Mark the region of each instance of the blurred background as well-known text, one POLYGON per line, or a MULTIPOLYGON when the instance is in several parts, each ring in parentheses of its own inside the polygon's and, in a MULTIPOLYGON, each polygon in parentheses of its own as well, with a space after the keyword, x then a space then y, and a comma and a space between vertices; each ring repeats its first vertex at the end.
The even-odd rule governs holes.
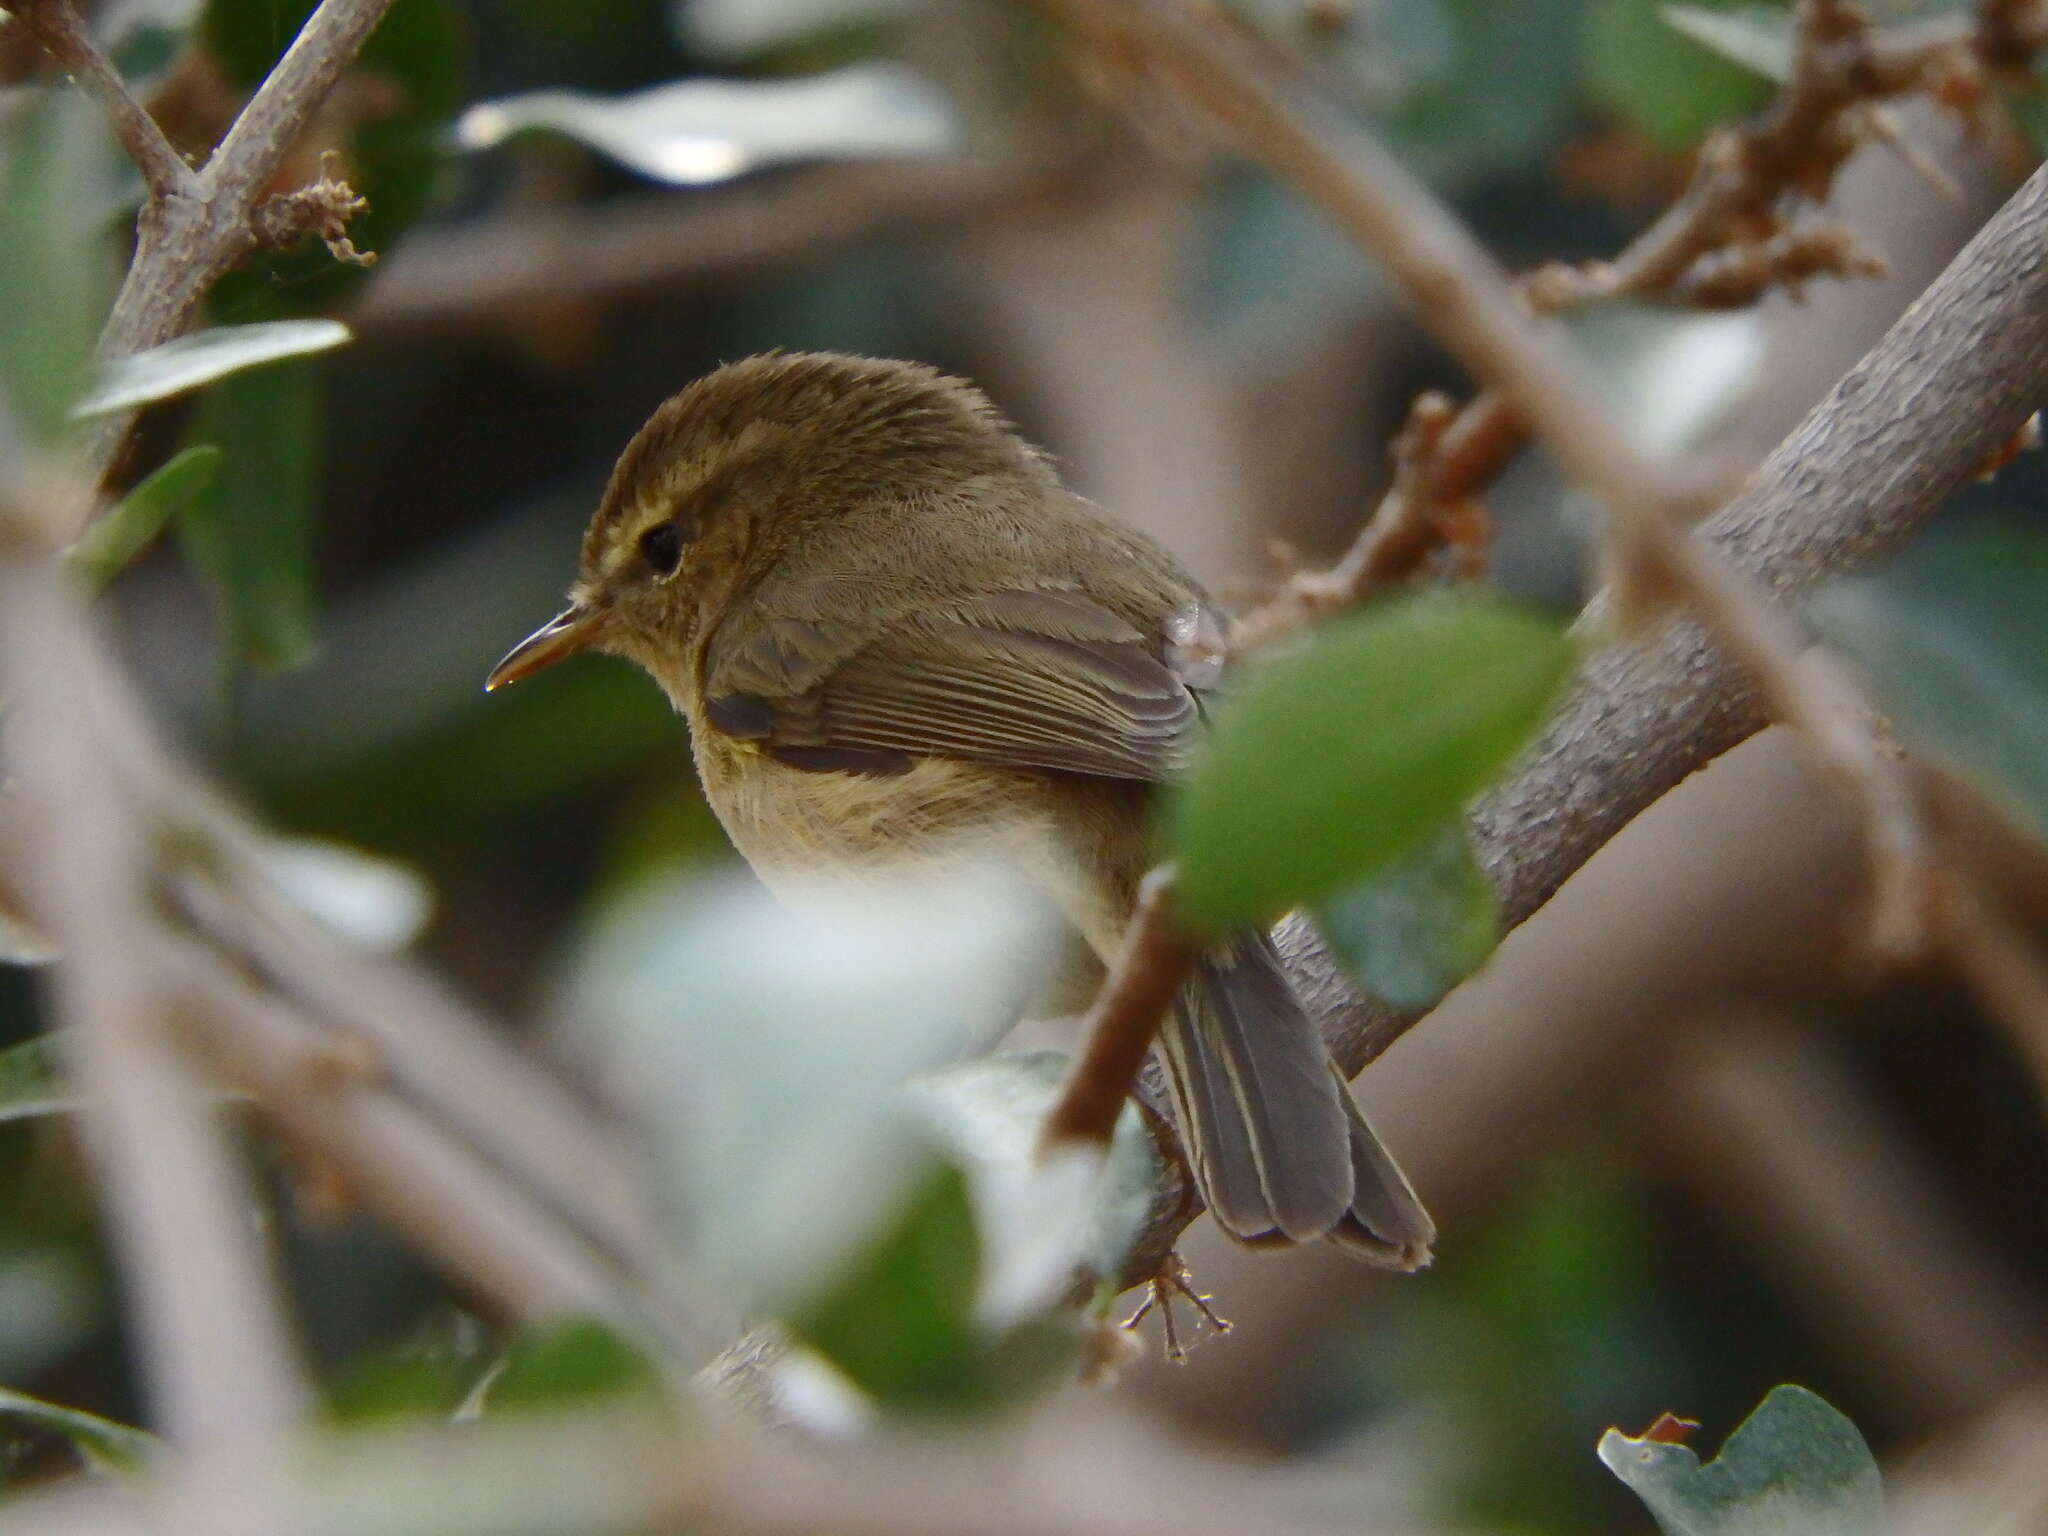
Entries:
MULTIPOLYGON (((1286 189, 1224 154, 1187 110, 1118 76, 1033 6, 984 0, 399 0, 293 173, 330 151, 373 206, 351 235, 380 259, 364 272, 314 249, 262 259, 215 292, 215 322, 333 314, 357 332, 348 348, 246 375, 148 418, 130 481, 193 440, 230 449, 209 509, 227 539, 186 532, 122 577, 113 597, 134 664, 185 741, 280 828, 375 856, 343 894, 373 942, 406 942, 549 1050, 576 1033, 580 978, 625 893, 732 861, 694 787, 683 728, 637 670, 596 658, 486 700, 479 683, 499 654, 554 611, 613 456, 655 404, 719 362, 777 346, 917 357, 975 379, 1104 506, 1162 539, 1224 596, 1239 600, 1343 549, 1386 481, 1389 442, 1419 388, 1467 386, 1372 269, 1286 189)), ((1530 1533, 1643 1529, 1642 1509, 1590 1454, 1601 1429, 1680 1411, 1717 1439, 1775 1382, 1803 1381, 1851 1414, 1882 1453, 1903 1453, 2029 1383, 2048 1355, 2048 1161, 2036 1085, 2014 1045, 1941 976, 1871 976, 1850 942, 1861 856, 1849 816, 1771 732, 1692 780, 1632 827, 1359 1085, 1444 1230, 1434 1269, 1393 1280, 1316 1251, 1251 1257, 1199 1224, 1183 1253, 1234 1328, 1171 1368, 1146 1354, 1106 1407, 1282 1461, 1281 1476, 1367 1508, 1530 1533)), ((1769 83, 1672 27, 1651 0, 1245 0, 1232 7, 1382 130, 1510 266, 1611 253, 1673 196, 1707 127, 1763 101, 1769 83)), ((2013 185, 2025 151, 1912 106, 1903 128, 1957 183, 1951 197, 1881 146, 1857 156, 1835 206, 1889 256, 1892 276, 1711 316, 1602 311, 1580 329, 1635 429, 1732 485, 1872 341, 2013 185)), ((115 1292, 71 1141, 46 1119, 0 1124, 0 1382, 125 1420, 138 1413, 115 1292)), ((300 1313, 337 1397, 413 1355, 480 1349, 454 1297, 367 1216, 325 1206, 273 1159, 300 1313)), ((298 26, 295 0, 107 0, 96 21, 180 144, 205 146, 298 26)), ((1582 514, 1537 454, 1523 457, 1489 497, 1502 587, 1566 613, 1582 595, 1582 514)), ((38 1029, 31 974, 0 967, 0 1030, 10 1043, 38 1029)), ((26 1479, 63 1461, 53 1442, 0 1430, 0 1466, 26 1479)), ((2039 498, 2039 469, 2025 462, 1980 500, 2022 514, 2039 498)), ((19 90, 37 62, 18 40, 4 57, 19 90)))

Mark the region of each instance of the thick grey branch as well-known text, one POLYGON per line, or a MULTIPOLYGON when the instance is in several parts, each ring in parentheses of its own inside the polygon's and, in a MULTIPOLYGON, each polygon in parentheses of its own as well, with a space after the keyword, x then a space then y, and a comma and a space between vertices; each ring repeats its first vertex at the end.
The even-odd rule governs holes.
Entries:
MULTIPOLYGON (((1904 546, 2048 396, 2048 167, 2037 171, 1860 363, 1848 373, 1760 468, 1743 493, 1705 523, 1699 533, 1726 561, 1781 597, 1792 600, 1825 577, 1865 565, 1904 546)), ((1517 771, 1474 810, 1471 830, 1511 925, 1523 921, 1633 818, 1684 778, 1764 725, 1753 689, 1693 621, 1673 621, 1647 638, 1593 654, 1569 700, 1517 771)), ((1360 997, 1345 985, 1307 925, 1296 922, 1281 937, 1343 1068, 1354 1074, 1374 1059, 1419 1018, 1360 997)), ((1126 1274, 1142 1280, 1190 1219, 1178 1189, 1162 1200, 1126 1274)))

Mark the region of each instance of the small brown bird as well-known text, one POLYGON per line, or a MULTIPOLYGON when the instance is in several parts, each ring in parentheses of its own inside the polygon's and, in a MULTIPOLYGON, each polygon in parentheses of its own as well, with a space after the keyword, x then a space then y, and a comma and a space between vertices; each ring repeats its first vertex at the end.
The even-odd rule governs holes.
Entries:
MULTIPOLYGON (((835 869, 956 856, 964 840, 997 855, 1046 893, 1099 963, 1112 959, 1150 857, 1153 789, 1187 765, 1221 661, 1222 616, 1200 587, 1155 543, 1098 515, 972 386, 917 364, 826 354, 772 354, 724 366, 665 402, 623 452, 585 537, 569 607, 500 661, 486 688, 513 683, 584 649, 622 654, 647 669, 687 720, 705 794, 735 845, 772 888, 835 869)), ((1162 1030, 1161 1046, 1186 1145, 1207 1203, 1227 1232, 1250 1245, 1332 1238, 1373 1262, 1405 1270, 1426 1262, 1434 1228, 1400 1171, 1364 1121, 1264 933, 1243 932, 1203 957, 1162 1030)))

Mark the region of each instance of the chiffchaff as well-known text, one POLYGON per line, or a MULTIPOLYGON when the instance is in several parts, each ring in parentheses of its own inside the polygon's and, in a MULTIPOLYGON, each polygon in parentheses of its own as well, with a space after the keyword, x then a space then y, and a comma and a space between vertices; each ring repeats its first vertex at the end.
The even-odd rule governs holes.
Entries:
MULTIPOLYGON (((649 671, 687 720, 705 794, 734 844, 770 886, 789 888, 821 872, 954 859, 963 847, 1000 858, 1048 896, 1100 964, 1113 957, 1150 855, 1153 788, 1183 769, 1202 728, 1204 694, 1220 669, 1221 615, 1199 586, 1155 543, 1098 515, 972 386, 916 364, 824 354, 759 356, 720 368, 663 404, 623 452, 585 537, 569 607, 501 661, 486 686, 510 684, 583 649, 623 654, 649 671)), ((1400 1171, 1364 1121, 1264 933, 1245 931, 1205 954, 1162 1029, 1161 1050, 1194 1171, 1217 1221, 1243 1243, 1277 1245, 1328 1236, 1372 1261, 1402 1269, 1425 1263, 1434 1228, 1400 1171)))

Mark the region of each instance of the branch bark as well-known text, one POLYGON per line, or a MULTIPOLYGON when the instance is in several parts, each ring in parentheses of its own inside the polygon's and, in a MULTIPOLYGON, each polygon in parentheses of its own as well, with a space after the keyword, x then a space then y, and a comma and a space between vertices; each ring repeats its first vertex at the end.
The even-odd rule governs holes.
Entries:
MULTIPOLYGON (((1859 568, 1904 547, 2048 395, 2048 167, 2035 173, 1860 363, 1848 373, 1760 468, 1742 493, 1702 525, 1698 535, 1730 565, 1782 600, 1793 600, 1827 576, 1859 568)), ((1696 620, 1676 619, 1633 641, 1591 655, 1572 693, 1520 767, 1477 806, 1470 821, 1475 844, 1511 926, 1525 920, 1627 823, 1675 784, 1767 723, 1758 693, 1696 620)), ((1306 922, 1284 924, 1280 942, 1342 1068, 1354 1075, 1419 1019, 1353 993, 1306 922)), ((1157 1267, 1191 1217, 1178 1189, 1159 1199, 1125 1274, 1135 1282, 1157 1267)))

